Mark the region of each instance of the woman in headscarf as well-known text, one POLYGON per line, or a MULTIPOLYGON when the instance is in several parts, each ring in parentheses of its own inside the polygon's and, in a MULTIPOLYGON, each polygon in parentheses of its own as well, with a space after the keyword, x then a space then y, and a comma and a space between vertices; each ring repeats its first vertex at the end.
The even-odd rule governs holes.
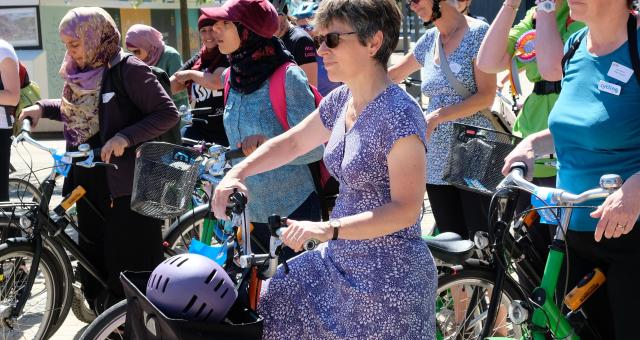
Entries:
POLYGON ((213 26, 215 21, 201 14, 198 25, 202 46, 198 54, 187 61, 171 78, 172 92, 188 89, 191 99, 195 103, 194 108, 204 110, 193 112, 195 118, 203 119, 207 122, 194 121, 192 126, 187 128, 184 133, 184 137, 211 142, 225 146, 229 146, 222 119, 224 108, 223 87, 220 77, 224 69, 229 66, 226 56, 220 53, 213 35, 213 26))
MULTIPOLYGON (((224 116, 224 125, 231 145, 241 147, 245 155, 250 155, 260 144, 283 133, 285 129, 277 118, 270 100, 270 78, 275 71, 286 63, 293 63, 293 56, 286 51, 280 39, 273 36, 277 28, 277 14, 274 7, 267 1, 240 1, 232 0, 225 3, 224 8, 235 8, 233 13, 225 13, 222 7, 202 9, 204 15, 215 20, 214 33, 221 53, 228 55, 231 66, 225 75, 230 80, 224 116)), ((268 248, 270 233, 266 224, 269 215, 277 214, 295 219, 318 221, 320 217, 320 204, 308 164, 320 160, 324 148, 318 147, 308 153, 297 158, 282 167, 246 178, 246 184, 252 194, 247 210, 255 228, 254 232, 260 242, 268 248)), ((315 109, 314 98, 304 72, 294 63, 285 70, 284 82, 288 125, 293 128, 315 109)), ((293 255, 287 247, 284 258, 293 255)))
MULTIPOLYGON (((165 44, 161 33, 153 27, 141 24, 135 24, 129 28, 126 34, 125 41, 128 50, 148 65, 157 67, 163 70, 170 76, 180 69, 182 65, 182 58, 179 52, 172 47, 165 44)), ((172 94, 172 98, 177 108, 178 107, 189 104, 186 91, 180 91, 172 94)))
POLYGON ((73 165, 64 183, 63 195, 80 185, 87 191, 86 197, 93 207, 81 200, 77 204, 79 230, 87 239, 80 238, 79 243, 86 256, 107 277, 108 291, 104 291, 99 283, 80 267, 83 291, 90 305, 99 313, 124 296, 118 277, 122 270, 151 270, 163 259, 161 221, 141 215, 131 210, 130 206, 136 146, 157 137, 176 124, 178 117, 177 109, 147 65, 136 58, 126 58, 120 47, 120 35, 113 20, 107 12, 98 7, 81 7, 70 10, 63 18, 59 27, 60 37, 67 50, 60 71, 64 84, 62 98, 45 100, 23 110, 19 119, 31 118, 35 127, 41 117, 62 121, 68 150, 75 150, 81 144, 88 144, 93 148, 101 148, 101 160, 117 165, 119 169, 100 167, 88 169, 73 165), (127 93, 116 93, 114 72, 122 72, 124 82, 120 86, 127 93))

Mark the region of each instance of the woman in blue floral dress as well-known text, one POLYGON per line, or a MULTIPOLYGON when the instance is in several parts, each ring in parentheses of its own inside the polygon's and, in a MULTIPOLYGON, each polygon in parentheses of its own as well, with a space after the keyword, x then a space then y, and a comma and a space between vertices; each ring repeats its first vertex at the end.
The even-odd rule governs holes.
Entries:
MULTIPOLYGON (((264 339, 433 339, 435 330, 435 303, 437 272, 429 250, 421 238, 419 219, 426 177, 426 125, 421 110, 411 97, 388 78, 386 64, 398 40, 401 16, 394 0, 323 0, 316 15, 320 43, 319 54, 323 57, 330 79, 346 83, 326 97, 318 109, 286 133, 269 140, 229 172, 216 189, 213 205, 216 216, 223 218, 227 198, 234 188, 245 190, 245 177, 280 166, 326 142, 324 161, 340 184, 340 194, 329 222, 289 221, 282 241, 289 247, 299 251, 304 241, 312 238, 324 242, 316 250, 306 252, 290 260, 288 275, 280 268, 275 276, 264 284, 257 311, 265 318, 264 339)), ((288 190, 280 187, 272 190, 288 190)))
POLYGON ((433 22, 434 26, 426 31, 418 41, 413 51, 405 56, 399 63, 390 68, 390 75, 397 83, 416 71, 421 70, 422 93, 430 99, 426 116, 430 136, 427 155, 428 172, 427 191, 437 226, 440 232, 451 231, 471 238, 476 230, 487 230, 487 213, 489 206, 490 197, 457 188, 446 182, 443 178, 448 161, 454 122, 492 128, 491 123, 479 111, 492 105, 496 91, 496 75, 482 72, 475 66, 475 60, 482 41, 489 27, 486 22, 462 15, 457 11, 457 0, 420 0, 416 2, 406 0, 412 10, 424 20, 433 22), (439 41, 441 42, 450 68, 456 79, 474 95, 467 98, 462 97, 449 82, 440 65, 439 41))

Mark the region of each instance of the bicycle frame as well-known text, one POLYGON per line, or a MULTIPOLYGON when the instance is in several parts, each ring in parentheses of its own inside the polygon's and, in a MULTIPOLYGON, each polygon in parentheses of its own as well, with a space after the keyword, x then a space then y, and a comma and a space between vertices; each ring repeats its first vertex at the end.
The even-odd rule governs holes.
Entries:
MULTIPOLYGON (((534 306, 531 319, 526 321, 530 327, 531 336, 535 340, 545 340, 547 331, 551 332, 555 338, 562 339, 576 340, 580 339, 572 325, 561 310, 561 305, 556 304, 554 297, 558 285, 558 281, 565 258, 565 236, 569 226, 574 204, 597 198, 605 198, 621 186, 622 181, 618 175, 603 175, 600 180, 600 188, 589 190, 577 196, 557 189, 549 194, 550 201, 559 202, 563 205, 560 222, 556 229, 556 233, 548 255, 540 285, 532 291, 531 298, 534 306)), ((537 187, 523 180, 521 174, 525 171, 521 170, 519 174, 511 178, 516 184, 532 192, 537 192, 537 187)), ((489 311, 489 317, 495 316, 497 304, 492 303, 495 296, 500 294, 492 294, 492 301, 489 311)), ((487 322, 483 330, 483 336, 493 323, 487 322)), ((486 339, 509 339, 501 337, 490 337, 486 339)), ((501 255, 503 249, 496 249, 501 255)), ((519 168, 515 166, 511 170, 519 168)), ((506 189, 511 192, 514 189, 506 189)))

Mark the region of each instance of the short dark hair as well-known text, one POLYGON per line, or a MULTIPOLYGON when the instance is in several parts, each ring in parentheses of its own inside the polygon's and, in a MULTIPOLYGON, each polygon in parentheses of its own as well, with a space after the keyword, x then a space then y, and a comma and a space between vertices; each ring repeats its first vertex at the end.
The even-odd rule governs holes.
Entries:
POLYGON ((335 20, 343 22, 352 26, 357 33, 359 42, 364 45, 368 41, 380 30, 383 34, 383 41, 381 46, 374 57, 382 66, 386 69, 389 58, 395 49, 398 43, 402 16, 399 8, 394 0, 323 0, 320 4, 315 16, 315 26, 319 27, 326 28, 335 20))

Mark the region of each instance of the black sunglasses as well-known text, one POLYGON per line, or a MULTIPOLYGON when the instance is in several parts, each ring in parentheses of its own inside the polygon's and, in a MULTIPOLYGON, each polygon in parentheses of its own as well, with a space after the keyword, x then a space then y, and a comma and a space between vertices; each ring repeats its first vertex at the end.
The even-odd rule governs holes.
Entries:
POLYGON ((321 43, 326 43, 327 48, 336 48, 339 44, 341 34, 342 35, 346 35, 357 34, 357 32, 348 32, 346 33, 329 33, 325 35, 317 35, 314 37, 315 45, 316 43, 316 48, 318 48, 323 44, 321 43))
POLYGON ((411 7, 411 4, 417 5, 419 4, 421 0, 406 0, 404 1, 407 9, 408 10, 410 11, 411 10, 410 5, 411 7))

